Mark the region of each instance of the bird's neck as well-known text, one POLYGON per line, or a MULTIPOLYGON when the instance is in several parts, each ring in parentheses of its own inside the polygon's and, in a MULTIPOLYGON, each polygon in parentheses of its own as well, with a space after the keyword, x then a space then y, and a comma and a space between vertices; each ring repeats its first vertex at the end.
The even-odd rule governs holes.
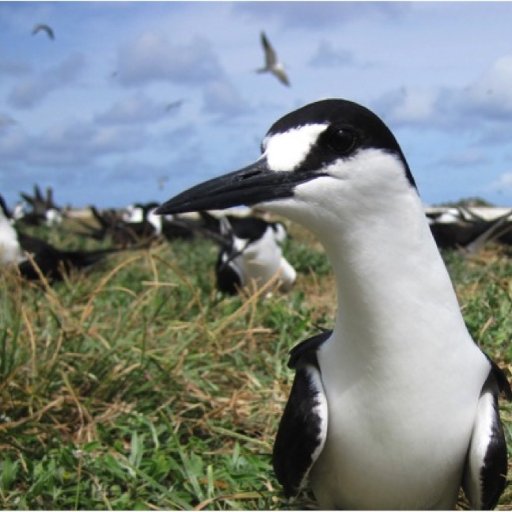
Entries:
POLYGON ((344 344, 353 344, 367 352, 369 344, 376 350, 393 351, 403 348, 404 344, 445 343, 446 331, 466 332, 454 290, 445 266, 430 232, 419 198, 413 193, 401 195, 381 207, 377 204, 354 210, 340 217, 337 226, 324 224, 324 228, 315 230, 324 246, 335 273, 338 305, 335 331, 344 344))

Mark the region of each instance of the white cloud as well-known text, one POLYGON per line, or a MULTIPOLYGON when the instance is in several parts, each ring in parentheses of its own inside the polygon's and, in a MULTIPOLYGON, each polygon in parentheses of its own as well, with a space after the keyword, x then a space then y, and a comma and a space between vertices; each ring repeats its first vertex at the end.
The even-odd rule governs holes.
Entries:
POLYGON ((402 15, 410 10, 410 6, 405 2, 360 2, 355 2, 235 2, 233 8, 235 12, 244 14, 251 18, 263 21, 267 24, 271 21, 278 21, 282 26, 313 30, 319 28, 329 28, 342 26, 356 19, 366 19, 371 18, 396 20, 402 15))
POLYGON ((480 166, 486 165, 490 163, 489 157, 481 150, 473 147, 469 147, 460 151, 453 152, 439 160, 434 164, 437 166, 442 166, 450 168, 456 167, 460 168, 480 166))
POLYGON ((92 164, 102 157, 132 153, 142 148, 147 141, 146 132, 139 127, 123 126, 97 126, 77 120, 65 122, 49 127, 40 133, 29 134, 21 129, 11 130, 0 138, 0 158, 5 162, 21 164, 27 164, 34 167, 78 167, 92 164))
POLYGON ((496 191, 512 191, 512 171, 508 171, 503 173, 494 180, 490 185, 490 189, 496 191))
POLYGON ((309 61, 309 65, 313 67, 323 67, 344 66, 354 64, 354 57, 351 51, 341 48, 334 48, 330 42, 322 40, 319 44, 315 53, 309 61))
POLYGON ((104 112, 97 115, 96 119, 99 123, 106 124, 123 124, 140 123, 160 120, 171 115, 175 115, 175 112, 171 113, 167 111, 167 107, 172 102, 157 102, 140 93, 114 103, 109 109, 104 112))
POLYGON ((433 89, 415 88, 408 88, 404 87, 399 90, 393 91, 381 97, 377 103, 386 115, 386 119, 396 125, 411 125, 426 124, 431 122, 433 117, 437 114, 437 106, 439 99, 439 92, 433 89))
POLYGON ((232 83, 226 80, 217 80, 206 85, 204 89, 204 104, 203 108, 205 112, 212 114, 231 117, 250 112, 250 109, 247 103, 241 96, 235 88, 232 83))
POLYGON ((498 59, 472 84, 466 88, 462 97, 461 108, 474 112, 487 118, 503 119, 512 120, 512 55, 507 55, 498 59))
POLYGON ((376 103, 388 120, 398 125, 418 126, 451 131, 472 131, 478 122, 481 142, 492 141, 503 141, 508 139, 512 123, 512 55, 502 57, 493 62, 481 76, 464 87, 449 87, 439 86, 435 88, 406 87, 386 93, 379 98, 376 103), (510 126, 504 130, 505 125, 510 126))
POLYGON ((25 75, 30 72, 31 68, 29 64, 12 60, 2 59, 0 62, 0 74, 3 78, 11 76, 12 77, 16 77, 25 75))
POLYGON ((28 136, 20 129, 14 129, 12 130, 7 128, 2 130, 0 140, 0 156, 3 161, 19 158, 24 152, 29 144, 28 136))
POLYGON ((65 59, 62 63, 47 69, 38 76, 33 76, 23 80, 13 87, 8 97, 8 101, 12 106, 22 109, 28 109, 34 106, 46 97, 50 93, 64 87, 69 86, 74 83, 85 67, 85 57, 81 54, 74 54, 65 59))
POLYGON ((510 188, 512 189, 512 170, 511 172, 505 173, 501 176, 499 180, 498 180, 501 185, 505 187, 510 188))
POLYGON ((0 112, 0 134, 1 134, 6 130, 16 125, 17 121, 11 116, 9 114, 0 112))
POLYGON ((40 137, 38 145, 32 155, 34 161, 46 165, 59 165, 76 163, 81 165, 94 161, 99 157, 111 154, 121 154, 131 152, 141 148, 146 141, 145 131, 137 127, 111 126, 101 127, 80 123, 71 124, 57 127, 44 134, 40 137))
POLYGON ((160 147, 163 147, 168 149, 175 147, 184 148, 186 145, 197 146, 199 139, 200 141, 197 125, 193 123, 189 123, 163 132, 160 136, 157 141, 160 147))
POLYGON ((134 41, 121 47, 117 56, 117 78, 122 85, 131 86, 145 84, 156 81, 167 81, 183 85, 201 85, 205 82, 221 78, 224 74, 216 56, 211 48, 211 44, 203 38, 196 37, 187 45, 175 45, 164 37, 157 34, 147 32, 134 41))

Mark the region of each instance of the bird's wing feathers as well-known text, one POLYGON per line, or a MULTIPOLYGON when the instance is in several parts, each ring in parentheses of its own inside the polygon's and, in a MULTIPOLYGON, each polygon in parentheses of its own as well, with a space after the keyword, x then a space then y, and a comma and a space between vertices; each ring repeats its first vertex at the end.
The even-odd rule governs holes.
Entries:
POLYGON ((261 32, 261 40, 264 50, 265 54, 265 58, 266 68, 270 68, 274 66, 277 62, 277 57, 275 52, 273 48, 267 38, 264 32, 261 32))
POLYGON ((463 489, 470 502, 473 509, 493 509, 496 505, 498 500, 506 485, 507 463, 507 450, 503 427, 500 420, 498 406, 498 395, 501 390, 510 392, 510 386, 499 368, 494 363, 482 390, 478 403, 477 414, 464 470, 463 489), (508 383, 504 386, 503 378, 508 383))
POLYGON ((256 70, 258 73, 271 72, 279 81, 285 85, 290 86, 290 83, 285 71, 282 63, 278 59, 277 55, 275 51, 271 45, 264 32, 261 32, 261 40, 264 51, 265 61, 265 65, 261 68, 256 70))
POLYGON ((234 295, 238 293, 240 288, 243 286, 241 269, 237 266, 235 262, 229 258, 229 251, 223 249, 220 252, 216 264, 215 270, 217 286, 220 291, 227 294, 234 295))
POLYGON ((277 68, 272 71, 275 76, 285 85, 290 86, 290 83, 287 75, 285 71, 282 69, 277 68))
POLYGON ((331 332, 326 332, 309 339, 293 349, 290 360, 290 366, 297 368, 290 395, 280 423, 273 450, 273 464, 276 475, 283 487, 286 496, 290 497, 296 494, 304 484, 310 470, 323 449, 327 433, 328 409, 320 372, 316 357, 316 352, 320 345, 330 336, 331 332))

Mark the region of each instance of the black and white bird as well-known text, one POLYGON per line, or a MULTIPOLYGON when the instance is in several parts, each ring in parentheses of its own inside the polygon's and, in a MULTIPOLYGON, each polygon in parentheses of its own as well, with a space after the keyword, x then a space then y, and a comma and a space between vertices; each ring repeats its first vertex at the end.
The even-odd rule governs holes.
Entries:
POLYGON ((143 233, 146 235, 162 236, 169 241, 177 239, 192 239, 194 236, 194 223, 182 220, 172 215, 162 216, 154 213, 159 204, 155 202, 150 202, 146 203, 136 203, 126 207, 121 219, 130 227, 137 229, 137 233, 143 233))
POLYGON ((119 250, 111 248, 87 251, 81 250, 62 250, 55 247, 43 240, 17 231, 10 220, 10 213, 2 197, 0 195, 0 266, 17 265, 21 275, 30 280, 39 280, 41 274, 50 281, 58 281, 73 270, 83 269, 99 262, 107 255, 119 250), (31 258, 26 255, 30 254, 31 258))
POLYGON ((13 214, 13 218, 22 223, 32 225, 45 225, 51 227, 62 223, 64 217, 62 209, 55 204, 53 197, 53 190, 50 186, 46 190, 46 196, 43 195, 38 185, 34 185, 34 193, 32 196, 26 193, 20 193, 23 200, 15 210, 13 214), (30 210, 26 209, 26 205, 31 206, 30 210))
POLYGON ((427 217, 433 236, 439 248, 461 248, 467 253, 472 254, 476 253, 488 242, 496 242, 510 245, 512 241, 512 209, 502 208, 439 207, 426 210, 427 217), (480 212, 485 213, 484 217, 480 212))
POLYGON ((278 58, 276 53, 274 49, 271 45, 268 39, 262 30, 260 37, 262 46, 264 51, 265 63, 264 67, 257 70, 258 73, 270 72, 282 83, 287 86, 291 86, 290 85, 289 79, 285 71, 284 66, 278 58))
POLYGON ((268 222, 263 219, 252 216, 245 217, 225 216, 219 219, 209 218, 207 212, 201 212, 208 228, 218 233, 225 242, 221 245, 215 268, 217 287, 222 293, 236 294, 243 288, 249 286, 262 287, 276 276, 280 290, 285 292, 291 289, 296 279, 296 271, 284 256, 281 245, 288 235, 283 224, 278 222, 268 222))
POLYGON ((147 236, 152 234, 156 235, 160 235, 162 231, 162 217, 153 214, 154 210, 158 207, 158 203, 149 202, 145 204, 139 203, 130 204, 123 210, 121 217, 122 221, 133 226, 141 226, 141 233, 143 233, 147 236))
POLYGON ((512 396, 506 377, 477 346, 467 331, 450 278, 433 238, 410 169, 393 134, 373 112, 351 101, 331 99, 313 103, 288 114, 273 124, 263 141, 261 158, 247 167, 193 187, 163 204, 157 212, 164 213, 254 204, 303 224, 316 235, 324 247, 335 272, 338 307, 334 329, 307 340, 292 350, 290 364, 297 372, 278 431, 273 454, 274 468, 287 496, 293 496, 308 480, 321 508, 372 509, 451 509, 456 503, 461 485, 473 508, 494 508, 506 484, 507 448, 498 410, 499 389, 512 396))

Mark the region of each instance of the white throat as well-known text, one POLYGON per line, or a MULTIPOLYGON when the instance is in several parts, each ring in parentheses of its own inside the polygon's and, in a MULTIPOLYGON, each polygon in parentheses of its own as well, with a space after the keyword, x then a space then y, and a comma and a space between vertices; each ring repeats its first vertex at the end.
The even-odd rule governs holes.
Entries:
POLYGON ((326 250, 336 278, 338 309, 335 332, 339 332, 344 344, 353 343, 358 351, 369 352, 368 343, 387 351, 393 352, 413 335, 420 345, 422 338, 443 346, 446 342, 445 333, 454 331, 465 339, 469 339, 449 276, 430 231, 419 196, 406 178, 402 162, 394 155, 378 150, 367 150, 346 161, 335 162, 328 170, 329 176, 320 177, 297 186, 292 199, 266 204, 270 209, 296 220, 313 231, 326 250), (419 332, 410 332, 416 327, 419 332))
POLYGON ((447 271, 430 232, 419 198, 411 192, 407 195, 397 196, 379 211, 363 213, 339 221, 351 225, 337 231, 319 233, 336 277, 338 308, 335 328, 348 341, 360 346, 362 339, 353 339, 348 334, 364 337, 364 342, 386 351, 396 351, 405 342, 412 344, 421 343, 422 337, 428 344, 439 342, 441 348, 446 344, 445 333, 454 331, 467 335, 454 290, 447 271))

